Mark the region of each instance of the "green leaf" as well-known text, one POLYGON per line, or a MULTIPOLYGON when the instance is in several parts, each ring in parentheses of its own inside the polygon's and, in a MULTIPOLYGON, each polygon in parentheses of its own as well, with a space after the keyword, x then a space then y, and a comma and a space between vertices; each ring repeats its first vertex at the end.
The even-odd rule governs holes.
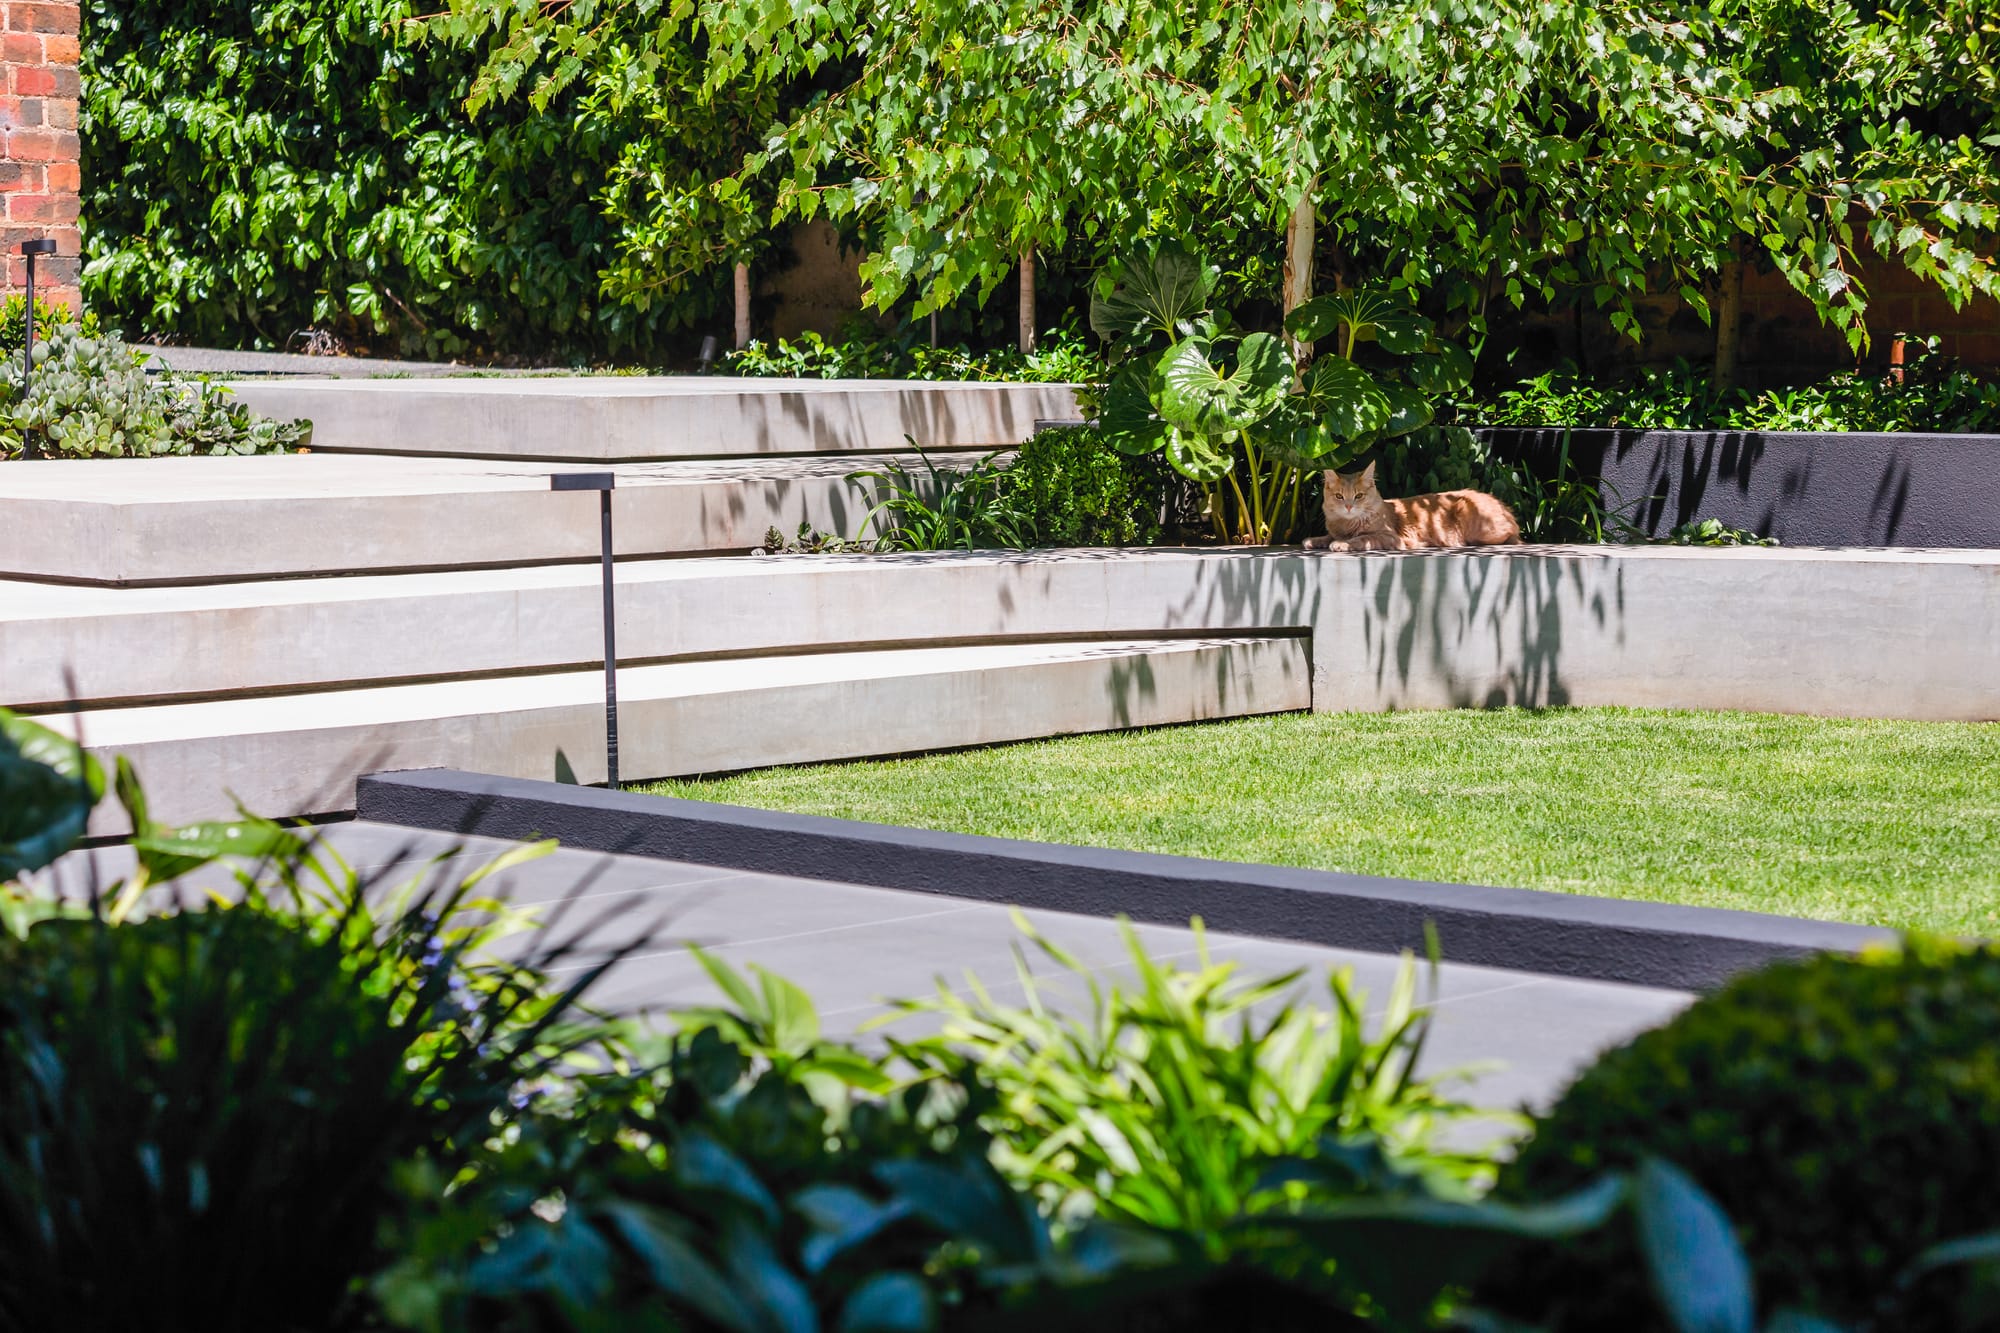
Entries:
POLYGON ((1206 339, 1188 338, 1170 348, 1159 363, 1156 409, 1166 422, 1179 431, 1221 436, 1243 430, 1261 421, 1287 392, 1291 375, 1290 360, 1280 340, 1268 334, 1252 333, 1238 344, 1235 367, 1229 369, 1212 359, 1213 347, 1206 339))
POLYGON ((913 1274, 891 1272, 874 1274, 857 1287, 842 1308, 837 1328, 840 1333, 922 1333, 937 1326, 934 1300, 927 1285, 913 1274))
MULTIPOLYGON (((1519 1243, 1568 1239, 1600 1228, 1626 1199, 1628 1186, 1621 1176, 1607 1176, 1590 1186, 1555 1201, 1531 1205, 1453 1202, 1422 1196, 1361 1199, 1309 1209, 1287 1223, 1381 1307, 1392 1326, 1415 1325, 1424 1320, 1442 1289, 1468 1284, 1519 1243)), ((1253 1231, 1257 1224, 1253 1217, 1241 1225, 1253 1231)))
POLYGON ((1425 393, 1434 396, 1447 396, 1460 392, 1470 384, 1474 371, 1473 359, 1463 349, 1452 343, 1437 342, 1426 353, 1414 357, 1409 364, 1408 371, 1412 383, 1425 393))
POLYGON ((1148 386, 1152 364, 1126 363, 1114 376, 1105 393, 1100 415, 1100 429, 1106 441, 1121 453, 1142 457, 1157 451, 1165 445, 1168 427, 1155 410, 1148 386))
POLYGON ((1164 456, 1175 470, 1192 480, 1204 483, 1218 481, 1230 472, 1234 463, 1233 456, 1226 447, 1219 447, 1215 440, 1206 435, 1176 429, 1168 429, 1163 439, 1164 456))
POLYGON ((0 881, 10 880, 51 863, 83 837, 89 813, 104 791, 104 774, 97 762, 68 737, 0 708, 0 881))
POLYGON ((759 1325, 751 1310, 737 1297, 729 1281, 688 1242, 674 1231, 667 1216, 640 1204, 615 1201, 602 1206, 604 1216, 639 1259, 652 1281, 662 1290, 728 1330, 756 1330, 759 1325))
POLYGON ((1337 356, 1325 356, 1314 362, 1306 377, 1304 397, 1307 410, 1318 417, 1327 432, 1339 440, 1360 441, 1373 439, 1389 423, 1395 406, 1379 380, 1355 363, 1337 356))
POLYGON ((1142 341, 1156 333, 1174 338, 1188 329, 1203 314, 1218 277, 1217 271, 1178 246, 1166 246, 1150 255, 1130 258, 1114 266, 1110 291, 1092 296, 1089 318, 1093 331, 1106 340, 1128 343, 1142 341))
POLYGON ((1384 438, 1406 434, 1429 424, 1433 418, 1434 410, 1430 399, 1416 388, 1396 381, 1387 381, 1382 384, 1382 390, 1390 405, 1390 413, 1380 432, 1384 438))
POLYGON ((132 846, 150 881, 157 883, 171 880, 227 856, 249 859, 271 859, 302 848, 299 838, 274 822, 253 817, 237 821, 204 822, 173 828, 153 825, 133 838, 132 846))
POLYGON ((1633 1197, 1640 1243, 1654 1288, 1678 1333, 1755 1333, 1754 1304, 1751 1269, 1722 1208, 1685 1173, 1658 1159, 1647 1159, 1633 1181, 1633 1197))
POLYGON ((880 1204, 849 1186, 833 1184, 807 1186, 792 1197, 790 1206, 806 1220, 815 1233, 802 1245, 801 1256, 808 1273, 818 1273, 845 1250, 868 1239, 895 1222, 910 1215, 908 1204, 898 1201, 880 1204))
POLYGON ((1299 304, 1286 319, 1286 331, 1308 343, 1336 335, 1340 344, 1338 351, 1345 356, 1351 343, 1375 341, 1386 351, 1400 356, 1424 352, 1431 339, 1431 324, 1401 301, 1378 290, 1364 289, 1355 291, 1329 294, 1299 304))

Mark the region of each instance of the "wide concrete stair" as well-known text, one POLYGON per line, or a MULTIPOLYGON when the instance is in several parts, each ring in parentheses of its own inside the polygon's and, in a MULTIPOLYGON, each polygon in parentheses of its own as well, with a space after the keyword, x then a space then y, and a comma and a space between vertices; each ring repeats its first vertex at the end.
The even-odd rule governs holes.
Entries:
MULTIPOLYGON (((0 703, 42 715, 101 754, 126 754, 147 778, 156 815, 174 821, 227 815, 236 805, 283 816, 350 810, 355 777, 371 769, 443 766, 601 782, 606 769, 596 494, 550 491, 551 474, 583 469, 615 472, 622 777, 631 780, 932 749, 1309 707, 1310 671, 1302 619, 1272 616, 1224 572, 1120 555, 743 558, 771 526, 854 533, 880 493, 852 474, 910 458, 913 443, 953 459, 1020 443, 1037 419, 1074 413, 1068 390, 1040 386, 534 379, 245 383, 241 395, 260 411, 315 419, 309 455, 50 463, 0 468, 0 703)), ((108 808, 96 828, 119 831, 108 808)))
POLYGON ((823 381, 570 377, 558 379, 243 381, 237 395, 263 414, 313 420, 311 452, 281 456, 54 461, 0 471, 0 576, 119 587, 370 572, 518 566, 594 559, 599 551, 596 495, 551 491, 550 477, 560 472, 609 471, 616 475, 615 538, 620 556, 744 554, 773 527, 791 535, 802 524, 850 538, 860 536, 885 487, 867 475, 899 462, 926 476, 918 447, 949 468, 1023 442, 1040 420, 1075 416, 1075 398, 1068 386, 988 384, 874 385, 823 381))

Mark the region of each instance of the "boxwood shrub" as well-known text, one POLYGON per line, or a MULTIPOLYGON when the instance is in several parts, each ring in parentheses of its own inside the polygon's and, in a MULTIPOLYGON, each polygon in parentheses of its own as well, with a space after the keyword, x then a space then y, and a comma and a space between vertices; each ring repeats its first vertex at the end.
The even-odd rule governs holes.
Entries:
POLYGON ((1130 457, 1113 450, 1093 428, 1081 426, 1044 428, 1025 443, 1007 473, 1012 496, 1029 517, 1036 546, 1148 546, 1160 540, 1162 512, 1175 479, 1157 457, 1130 457))
MULTIPOLYGON (((1582 1076, 1543 1120, 1499 1184, 1505 1195, 1548 1197, 1654 1155, 1681 1166, 1729 1211, 1753 1264, 1760 1302, 1767 1311, 1794 1305, 1837 1320, 1910 1328, 1934 1326, 1921 1310, 1883 1310, 1908 1263, 1930 1245, 2000 1226, 2000 989, 2000 950, 1914 940, 1905 951, 1856 958, 1832 956, 1772 967, 1737 980, 1670 1023, 1613 1052, 1582 1076)), ((1557 1330, 1634 1328, 1632 1312, 1652 1308, 1628 1233, 1613 1227, 1583 1243, 1545 1254, 1494 1280, 1484 1303, 1557 1330)))

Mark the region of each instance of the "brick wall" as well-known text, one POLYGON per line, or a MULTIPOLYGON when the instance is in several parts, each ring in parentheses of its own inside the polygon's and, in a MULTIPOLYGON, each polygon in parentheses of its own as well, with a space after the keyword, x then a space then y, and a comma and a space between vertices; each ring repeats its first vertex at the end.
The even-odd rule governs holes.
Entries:
POLYGON ((78 99, 79 7, 76 3, 22 3, 0 0, 0 210, 0 252, 4 252, 8 291, 19 291, 25 275, 20 242, 44 236, 55 239, 57 254, 37 260, 37 289, 74 308, 78 306, 77 277, 80 264, 78 99))

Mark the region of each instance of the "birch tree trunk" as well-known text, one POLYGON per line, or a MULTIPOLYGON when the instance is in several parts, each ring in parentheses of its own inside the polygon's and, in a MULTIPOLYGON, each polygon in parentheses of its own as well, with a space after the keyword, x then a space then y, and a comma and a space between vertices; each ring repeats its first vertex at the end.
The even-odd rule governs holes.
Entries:
MULTIPOLYGON (((1282 307, 1287 318, 1295 308, 1313 296, 1313 259, 1315 244, 1316 214, 1313 197, 1315 181, 1308 184, 1306 192, 1296 203, 1286 228, 1286 245, 1282 284, 1282 307)), ((1291 344, 1292 355, 1301 365, 1310 353, 1309 345, 1294 340, 1291 344)))
POLYGON ((734 265, 733 284, 734 310, 734 347, 739 350, 745 348, 751 340, 751 323, 750 312, 751 294, 749 265, 740 262, 734 265))
POLYGON ((1033 245, 1022 250, 1019 268, 1019 316, 1018 331, 1020 351, 1025 355, 1035 351, 1036 332, 1035 251, 1033 245))

